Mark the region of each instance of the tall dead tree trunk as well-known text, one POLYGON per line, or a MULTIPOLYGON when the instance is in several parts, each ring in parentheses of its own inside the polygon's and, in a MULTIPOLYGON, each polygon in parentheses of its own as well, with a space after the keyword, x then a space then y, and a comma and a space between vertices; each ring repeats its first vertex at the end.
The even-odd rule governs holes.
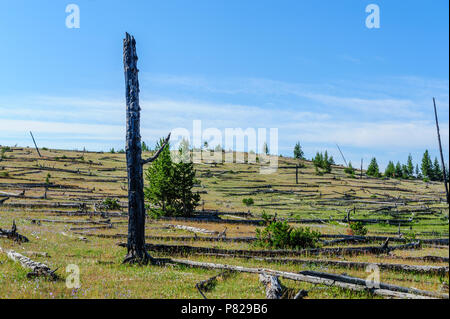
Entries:
POLYGON ((439 126, 437 113, 435 99, 433 96, 433 101, 435 117, 436 126, 437 130, 437 134, 439 145, 440 154, 442 166, 443 176, 446 193, 446 196, 447 202, 450 206, 450 201, 449 192, 447 184, 446 168, 445 165, 441 142, 439 126))
POLYGON ((154 259, 147 252, 145 248, 145 213, 143 184, 143 165, 155 160, 166 145, 170 137, 170 133, 161 148, 152 158, 145 160, 141 159, 142 149, 140 131, 140 116, 139 93, 139 87, 136 48, 136 43, 134 37, 127 33, 123 43, 123 57, 125 78, 126 98, 126 153, 128 184, 128 211, 129 215, 127 253, 124 263, 139 263, 146 264, 154 259))
POLYGON ((40 153, 36 143, 33 135, 31 131, 30 130, 30 134, 31 136, 36 149, 39 156, 40 157, 42 157, 40 153))

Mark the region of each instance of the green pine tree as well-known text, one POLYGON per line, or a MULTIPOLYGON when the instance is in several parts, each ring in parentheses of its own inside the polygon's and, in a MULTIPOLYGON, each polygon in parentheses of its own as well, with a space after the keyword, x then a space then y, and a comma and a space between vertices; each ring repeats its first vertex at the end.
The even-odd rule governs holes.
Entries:
POLYGON ((399 163, 401 162, 397 162, 397 164, 395 166, 395 178, 401 178, 403 173, 401 164, 399 163))
POLYGON ((433 167, 432 163, 428 150, 426 150, 423 155, 421 169, 423 178, 427 178, 431 180, 433 179, 433 167))
POLYGON ((297 159, 304 159, 304 153, 301 147, 300 142, 297 142, 294 148, 294 158, 297 159))
MULTIPOLYGON (((174 166, 171 157, 169 146, 169 144, 167 144, 162 151, 159 156, 148 168, 146 172, 146 178, 149 183, 149 186, 144 188, 145 197, 149 202, 158 207, 154 208, 153 207, 149 210, 155 215, 172 215, 175 211, 174 203, 175 197, 175 191, 173 187, 174 173, 174 166)), ((162 138, 157 144, 155 149, 159 149, 163 142, 162 138)))
POLYGON ((385 170, 384 176, 392 178, 395 177, 395 166, 393 162, 391 161, 389 161, 389 162, 385 170))
MULTIPOLYGON (((144 189, 147 201, 158 207, 149 210, 156 216, 160 215, 171 216, 177 215, 190 216, 198 205, 200 198, 199 194, 192 192, 194 185, 200 182, 195 177, 196 172, 190 156, 189 141, 182 141, 175 161, 172 161, 169 145, 165 147, 158 158, 151 164, 146 173, 146 177, 150 185, 144 189)), ((155 148, 159 149, 163 141, 162 139, 155 148)))
MULTIPOLYGON (((200 183, 195 177, 196 171, 195 173, 194 165, 192 161, 181 161, 174 165, 174 176, 173 185, 175 190, 176 196, 175 200, 174 207, 177 213, 186 216, 191 216, 195 208, 198 204, 200 200, 200 194, 192 192, 194 185, 200 183)), ((183 152, 180 148, 179 153, 183 152)))
POLYGON ((413 163, 412 156, 411 154, 408 155, 407 164, 407 168, 408 176, 411 177, 414 175, 414 167, 413 163))
POLYGON ((439 181, 443 181, 443 172, 438 161, 437 156, 434 161, 433 168, 433 179, 431 180, 439 181))
POLYGON ((369 165, 366 174, 369 176, 378 177, 382 176, 381 175, 379 171, 379 167, 377 161, 375 157, 373 157, 369 165))
POLYGON ((264 142, 263 147, 263 152, 267 155, 269 154, 269 150, 267 142, 264 142))
POLYGON ((421 179, 422 177, 422 175, 419 169, 419 167, 417 163, 416 165, 415 172, 416 178, 421 179))

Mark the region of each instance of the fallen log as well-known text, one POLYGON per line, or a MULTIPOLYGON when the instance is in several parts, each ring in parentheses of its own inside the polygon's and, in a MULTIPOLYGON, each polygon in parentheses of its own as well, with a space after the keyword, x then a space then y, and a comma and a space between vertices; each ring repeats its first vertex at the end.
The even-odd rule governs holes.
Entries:
MULTIPOLYGON (((380 246, 349 247, 327 248, 313 248, 297 250, 233 250, 209 247, 200 247, 184 245, 146 244, 146 249, 152 251, 156 251, 173 253, 186 254, 192 253, 199 254, 210 254, 214 253, 219 254, 238 255, 261 256, 282 256, 317 255, 321 254, 326 255, 347 255, 370 254, 383 254, 388 253, 394 250, 403 249, 416 249, 420 247, 420 243, 414 243, 389 247, 385 244, 380 246)), ((119 246, 126 247, 126 243, 118 243, 119 246)))
POLYGON ((195 285, 197 286, 196 287, 199 292, 203 297, 205 299, 207 299, 203 292, 207 292, 211 290, 216 285, 219 278, 225 279, 229 277, 232 273, 233 272, 228 271, 224 271, 217 275, 210 278, 206 280, 201 281, 195 285))
MULTIPOLYGON (((8 250, 6 253, 8 258, 16 262, 18 262, 25 268, 31 269, 31 272, 27 273, 27 278, 33 278, 42 276, 54 281, 55 280, 59 279, 58 275, 55 273, 57 269, 53 271, 45 264, 31 260, 31 259, 20 254, 12 250, 8 250)), ((3 252, 3 250, 0 246, 0 252, 3 252)))
POLYGON ((281 284, 277 276, 270 275, 261 273, 259 277, 260 282, 265 286, 266 290, 266 299, 281 299, 284 288, 281 284))
POLYGON ((370 294, 393 298, 420 299, 424 299, 437 298, 413 293, 407 293, 375 288, 369 288, 365 286, 336 281, 330 279, 311 276, 294 273, 275 270, 259 268, 252 268, 222 264, 207 263, 180 259, 160 259, 159 263, 170 263, 208 269, 215 269, 230 270, 240 272, 269 275, 276 276, 296 281, 300 281, 315 284, 322 284, 328 286, 336 286, 344 289, 348 289, 354 291, 366 292, 370 294))
MULTIPOLYGON (((218 242, 251 242, 257 239, 254 237, 216 237, 194 236, 164 236, 146 235, 145 238, 151 240, 156 240, 179 241, 197 241, 218 242)), ((94 234, 75 232, 74 233, 82 235, 97 237, 104 238, 127 238, 128 234, 94 234)))
POLYGON ((449 262, 449 258, 448 257, 434 256, 417 256, 419 257, 411 256, 402 256, 390 255, 385 257, 391 259, 399 259, 415 261, 425 261, 440 262, 444 262, 448 263, 449 262))
POLYGON ((82 205, 81 203, 72 203, 50 202, 11 202, 3 205, 3 206, 8 207, 32 208, 38 208, 36 207, 45 208, 77 208, 81 209, 82 205))
POLYGON ((113 228, 112 224, 108 224, 110 225, 103 226, 85 227, 75 227, 68 229, 71 231, 88 230, 108 229, 109 229, 113 228))
POLYGON ((27 219, 29 220, 33 223, 41 222, 54 223, 73 224, 100 224, 98 225, 111 224, 107 221, 88 221, 90 220, 82 221, 64 220, 60 220, 40 219, 27 219))
POLYGON ((449 266, 417 265, 400 264, 390 263, 380 263, 358 262, 333 260, 303 259, 284 258, 258 257, 247 255, 238 255, 216 254, 207 254, 211 256, 223 258, 240 258, 249 259, 271 263, 291 264, 310 265, 322 265, 335 266, 344 268, 363 269, 367 269, 367 267, 375 265, 381 270, 397 271, 407 273, 434 274, 443 276, 449 273, 449 266))
POLYGON ((220 233, 217 231, 213 231, 205 229, 189 226, 182 225, 164 224, 164 226, 167 226, 171 228, 179 229, 188 231, 196 233, 208 234, 212 234, 217 235, 220 233))
POLYGON ((13 223, 11 230, 4 230, 0 228, 0 237, 5 237, 20 242, 29 242, 28 238, 18 233, 17 232, 17 228, 14 220, 13 223))
POLYGON ((13 193, 3 192, 5 191, 0 191, 0 196, 15 197, 23 197, 25 193, 25 190, 23 191, 22 192, 17 194, 13 193))
POLYGON ((65 232, 61 232, 60 234, 66 237, 73 238, 86 242, 87 242, 87 238, 82 236, 73 236, 65 232))
MULTIPOLYGON (((341 275, 330 273, 320 272, 307 270, 309 271, 301 271, 300 274, 316 277, 333 280, 339 282, 347 283, 365 286, 367 280, 359 278, 346 275, 341 275)), ((444 294, 436 292, 423 290, 415 288, 404 287, 395 285, 388 284, 380 282, 381 283, 377 283, 378 287, 385 290, 394 291, 411 294, 413 294, 431 297, 445 299, 449 298, 448 294, 444 294)))

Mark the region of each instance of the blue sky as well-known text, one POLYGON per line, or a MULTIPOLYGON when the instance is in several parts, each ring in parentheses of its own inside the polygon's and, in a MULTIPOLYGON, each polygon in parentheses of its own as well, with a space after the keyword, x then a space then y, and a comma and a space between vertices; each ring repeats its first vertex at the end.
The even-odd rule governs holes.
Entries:
POLYGON ((375 155, 383 168, 389 159, 405 161, 410 152, 417 163, 426 147, 435 157, 438 153, 431 97, 436 96, 446 158, 448 158, 449 116, 449 30, 448 1, 361 1, 357 0, 327 1, 196 0, 192 1, 105 1, 98 0, 71 1, 1 1, 0 36, 2 43, 0 54, 0 145, 32 145, 28 131, 32 130, 40 146, 71 149, 106 150, 124 148, 125 107, 122 56, 122 40, 126 30, 137 39, 140 73, 143 140, 153 145, 157 139, 176 127, 192 128, 192 120, 202 120, 202 127, 233 128, 278 128, 279 154, 291 155, 295 141, 300 141, 308 158, 327 148, 338 162, 342 162, 335 145, 339 144, 347 159, 358 164, 362 156, 366 163, 375 155), (68 29, 65 24, 67 14, 64 9, 71 2, 80 7, 80 29, 68 29), (372 2, 380 7, 380 29, 368 29, 365 24, 367 14, 364 9, 372 2))

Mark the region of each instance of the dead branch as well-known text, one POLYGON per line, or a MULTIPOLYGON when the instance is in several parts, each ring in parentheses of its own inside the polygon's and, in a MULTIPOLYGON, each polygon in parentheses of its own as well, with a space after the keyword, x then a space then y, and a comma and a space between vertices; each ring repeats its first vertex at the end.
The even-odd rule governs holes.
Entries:
POLYGON ((167 136, 159 150, 151 157, 145 160, 142 160, 142 165, 155 161, 158 157, 162 151, 166 146, 167 145, 171 135, 171 133, 167 136))
POLYGON ((4 237, 15 240, 15 241, 20 242, 29 242, 28 238, 18 233, 17 232, 17 228, 14 220, 13 223, 11 230, 4 230, 0 228, 0 237, 4 237))

